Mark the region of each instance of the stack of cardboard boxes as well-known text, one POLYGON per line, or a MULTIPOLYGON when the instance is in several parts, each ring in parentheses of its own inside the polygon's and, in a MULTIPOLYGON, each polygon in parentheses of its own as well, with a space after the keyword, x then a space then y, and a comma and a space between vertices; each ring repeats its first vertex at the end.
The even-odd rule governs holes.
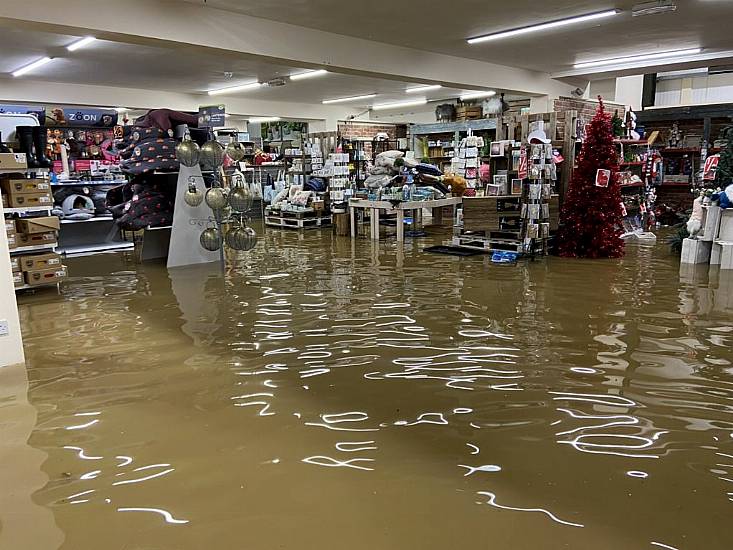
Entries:
POLYGON ((53 205, 53 199, 50 184, 48 180, 40 178, 30 178, 11 177, 0 180, 0 188, 2 192, 3 207, 8 208, 51 208, 53 205))
MULTIPOLYGON (((50 250, 27 254, 10 256, 16 288, 24 285, 33 286, 39 286, 58 283, 67 275, 65 266, 62 265, 61 256, 50 250)), ((14 232, 12 236, 15 247, 11 246, 11 249, 37 245, 52 246, 56 244, 57 234, 60 223, 59 218, 54 216, 45 216, 4 221, 9 237, 8 241, 11 242, 11 232, 10 224, 14 222, 14 232)))
MULTIPOLYGON (((48 285, 60 282, 67 274, 60 255, 50 249, 56 244, 61 221, 55 216, 37 216, 13 219, 9 218, 4 219, 4 229, 7 235, 8 245, 11 252, 11 265, 15 287, 48 285), (27 254, 12 253, 20 248, 41 246, 50 248, 27 254)), ((0 180, 3 206, 9 208, 26 208, 51 207, 53 203, 49 181, 42 179, 31 179, 16 177, 11 177, 0 180)))

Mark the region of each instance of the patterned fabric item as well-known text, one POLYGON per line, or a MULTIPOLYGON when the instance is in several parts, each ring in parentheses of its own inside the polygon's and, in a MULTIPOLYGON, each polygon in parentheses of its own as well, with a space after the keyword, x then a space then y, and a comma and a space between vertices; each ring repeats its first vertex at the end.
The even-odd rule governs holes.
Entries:
POLYGON ((166 132, 179 125, 185 124, 191 127, 198 127, 198 116, 169 109, 156 109, 149 111, 143 116, 135 120, 135 125, 153 128, 158 128, 166 132))
POLYGON ((144 186, 138 185, 134 186, 135 193, 132 199, 125 204, 125 213, 116 221, 121 229, 135 231, 150 226, 163 226, 172 224, 173 214, 173 200, 165 194, 157 184, 144 186))
POLYGON ((172 137, 169 133, 157 128, 149 128, 136 126, 124 127, 124 138, 118 143, 117 148, 119 156, 123 159, 129 159, 133 154, 136 146, 141 142, 146 140, 172 137))
POLYGON ((178 169, 179 165, 175 152, 176 141, 171 138, 157 138, 144 140, 138 143, 129 159, 122 161, 120 165, 123 172, 134 175, 138 175, 157 170, 163 171, 168 170, 172 171, 178 169))
POLYGON ((476 190, 473 188, 466 188, 463 194, 464 197, 475 197, 476 195, 476 190))

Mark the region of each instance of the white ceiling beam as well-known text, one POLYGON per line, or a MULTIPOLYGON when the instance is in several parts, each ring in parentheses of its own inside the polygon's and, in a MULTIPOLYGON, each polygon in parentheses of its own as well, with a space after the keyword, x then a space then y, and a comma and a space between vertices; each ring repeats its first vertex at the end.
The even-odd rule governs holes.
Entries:
POLYGON ((61 4, 54 0, 35 0, 31 2, 0 2, 0 25, 20 27, 56 33, 95 37, 119 42, 167 47, 175 50, 175 55, 186 55, 186 51, 252 58, 279 64, 414 83, 437 84, 452 88, 475 89, 495 88, 521 94, 538 95, 565 93, 567 88, 545 73, 381 43, 258 18, 175 0, 126 0, 122 2, 99 2, 95 0, 67 0, 61 4))

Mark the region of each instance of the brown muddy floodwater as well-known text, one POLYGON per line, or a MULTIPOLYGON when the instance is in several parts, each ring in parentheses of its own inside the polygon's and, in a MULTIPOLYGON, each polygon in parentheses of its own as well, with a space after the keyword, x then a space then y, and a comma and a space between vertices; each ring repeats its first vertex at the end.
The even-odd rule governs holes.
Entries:
POLYGON ((0 428, 16 435, 3 442, 0 548, 16 550, 277 550, 595 549, 731 550, 733 537, 727 523, 733 512, 733 272, 709 276, 704 268, 682 272, 665 245, 631 248, 620 261, 576 261, 553 258, 511 266, 492 266, 486 257, 460 258, 420 253, 426 239, 399 252, 394 242, 338 239, 326 231, 301 234, 269 231, 255 250, 222 278, 214 266, 168 271, 160 264, 137 264, 130 255, 109 255, 69 260, 71 277, 60 299, 51 292, 22 298, 20 307, 28 357, 26 369, 0 371, 0 428))

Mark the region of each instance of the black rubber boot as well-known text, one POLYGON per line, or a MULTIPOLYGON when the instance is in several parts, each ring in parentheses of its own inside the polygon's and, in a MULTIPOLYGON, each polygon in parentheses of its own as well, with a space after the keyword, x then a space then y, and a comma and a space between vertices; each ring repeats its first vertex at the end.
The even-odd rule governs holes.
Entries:
POLYGON ((7 145, 4 144, 2 140, 2 135, 0 132, 0 153, 10 153, 12 152, 7 145))
POLYGON ((41 168, 52 168, 52 161, 46 156, 47 142, 47 131, 45 126, 34 126, 33 129, 33 141, 35 149, 36 164, 41 168))
POLYGON ((28 168, 38 168, 39 166, 37 163, 36 158, 33 152, 33 126, 16 126, 16 137, 19 144, 20 153, 25 153, 26 155, 27 164, 28 168))

